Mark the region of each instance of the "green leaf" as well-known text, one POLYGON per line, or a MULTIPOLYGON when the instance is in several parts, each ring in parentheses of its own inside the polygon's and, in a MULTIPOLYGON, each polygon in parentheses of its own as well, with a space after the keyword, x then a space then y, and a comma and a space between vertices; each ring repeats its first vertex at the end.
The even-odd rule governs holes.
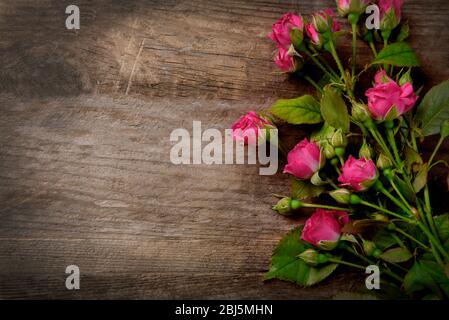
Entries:
POLYGON ((275 116, 291 124, 297 125, 302 124, 315 124, 319 123, 323 121, 320 111, 320 105, 316 99, 309 95, 305 95, 299 98, 291 99, 281 99, 275 102, 272 106, 269 111, 275 116))
POLYGON ((376 234, 373 240, 374 244, 375 243, 377 248, 383 251, 396 244, 398 244, 396 240, 386 228, 384 228, 379 231, 376 234))
POLYGON ((298 255, 305 251, 309 247, 300 240, 302 230, 302 226, 299 226, 288 233, 279 243, 274 251, 271 261, 270 269, 265 276, 267 280, 272 279, 278 279, 292 282, 304 287, 313 285, 325 279, 337 268, 338 264, 328 264, 321 267, 312 267, 305 263, 302 259, 298 258, 298 255))
POLYGON ((428 168, 427 164, 424 164, 423 166, 422 164, 413 182, 413 187, 416 193, 420 192, 425 186, 427 184, 428 168))
POLYGON ((405 262, 412 258, 413 256, 408 249, 399 247, 397 248, 390 249, 380 255, 380 258, 385 261, 393 263, 398 263, 405 262))
MULTIPOLYGON (((434 281, 444 292, 449 299, 449 279, 446 275, 444 268, 440 265, 434 261, 421 260, 421 265, 424 271, 427 272, 434 281)), ((437 293, 439 292, 434 292, 437 293)))
POLYGON ((410 33, 409 23, 407 22, 405 22, 401 24, 400 30, 398 35, 396 39, 397 42, 401 42, 405 40, 409 37, 410 33))
POLYGON ((291 197, 300 200, 317 197, 325 191, 325 187, 321 186, 317 186, 295 178, 290 178, 292 179, 291 184, 291 197))
POLYGON ((406 182, 397 176, 394 176, 394 181, 397 186, 399 190, 408 201, 413 202, 414 202, 416 198, 414 189, 410 185, 410 184, 406 182))
POLYGON ((408 173, 410 173, 416 170, 413 170, 415 165, 419 165, 423 164, 423 161, 419 153, 414 150, 414 149, 407 146, 405 148, 404 156, 405 154, 405 159, 404 164, 408 173))
POLYGON ((442 122, 449 119, 449 79, 433 87, 425 96, 417 109, 417 113, 414 120, 421 123, 421 128, 425 136, 436 134, 440 132, 440 127, 442 122))
POLYGON ((350 120, 346 104, 345 103, 340 94, 335 91, 329 87, 325 87, 323 95, 321 101, 321 113, 323 117, 327 124, 337 129, 341 129, 345 133, 349 132, 350 126, 350 120))
POLYGON ((419 291, 426 289, 429 289, 434 292, 438 290, 438 286, 433 279, 423 267, 421 262, 416 261, 405 277, 403 285, 406 292, 410 294, 419 291))
POLYGON ((378 54, 376 58, 371 64, 387 64, 400 67, 415 67, 420 65, 412 49, 406 43, 402 42, 397 42, 387 46, 378 54))
POLYGON ((447 213, 442 215, 436 216, 434 218, 435 226, 437 230, 440 240, 444 243, 449 240, 449 214, 447 213))
POLYGON ((449 263, 445 265, 444 270, 446 276, 449 280, 449 263))

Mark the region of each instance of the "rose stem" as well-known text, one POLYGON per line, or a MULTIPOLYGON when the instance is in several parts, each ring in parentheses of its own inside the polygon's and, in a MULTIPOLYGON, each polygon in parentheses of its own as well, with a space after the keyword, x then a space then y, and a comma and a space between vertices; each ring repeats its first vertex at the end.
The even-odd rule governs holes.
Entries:
POLYGON ((303 203, 302 206, 302 207, 309 208, 318 208, 331 210, 346 211, 353 211, 352 209, 348 208, 344 208, 332 206, 316 204, 307 203, 303 203))

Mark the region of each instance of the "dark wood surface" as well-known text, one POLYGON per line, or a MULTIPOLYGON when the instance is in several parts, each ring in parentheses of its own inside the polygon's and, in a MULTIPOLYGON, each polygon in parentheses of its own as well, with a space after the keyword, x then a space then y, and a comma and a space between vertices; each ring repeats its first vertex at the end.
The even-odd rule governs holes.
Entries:
MULTIPOLYGON (((292 299, 325 298, 361 286, 361 278, 340 273, 316 288, 304 289, 280 281, 263 282, 263 275, 267 270, 272 249, 281 236, 302 220, 280 217, 269 209, 274 199, 269 194, 286 192, 288 178, 280 174, 272 177, 258 176, 258 167, 239 165, 207 166, 203 165, 177 166, 170 163, 170 131, 180 127, 191 128, 193 120, 201 120, 204 126, 224 130, 241 114, 250 109, 261 110, 280 97, 293 97, 311 90, 304 83, 277 73, 270 58, 274 48, 266 37, 272 23, 285 11, 311 12, 332 5, 334 1, 202 1, 94 1, 76 0, 81 10, 81 31, 65 30, 65 1, 1 0, 0 5, 0 268, 0 298, 288 298, 292 299), (65 290, 65 267, 71 264, 79 265, 81 272, 81 290, 65 290)), ((413 35, 411 41, 423 65, 422 79, 430 85, 449 78, 449 1, 406 1, 404 14, 410 21, 413 35)), ((342 43, 342 53, 348 53, 350 48, 342 43)), ((365 47, 362 51, 367 61, 370 53, 365 47)))

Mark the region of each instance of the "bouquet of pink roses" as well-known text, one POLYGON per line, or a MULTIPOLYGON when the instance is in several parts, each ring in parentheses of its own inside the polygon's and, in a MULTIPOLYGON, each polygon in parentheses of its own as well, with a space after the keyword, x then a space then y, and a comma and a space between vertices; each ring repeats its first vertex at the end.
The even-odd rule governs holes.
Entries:
POLYGON ((284 173, 291 175, 291 195, 278 197, 280 201, 272 208, 282 215, 290 215, 304 208, 317 208, 311 217, 302 225, 292 230, 280 241, 273 254, 270 269, 266 275, 267 279, 279 279, 293 282, 301 286, 311 286, 330 276, 340 265, 365 270, 378 270, 381 284, 372 283, 372 287, 414 298, 449 299, 449 214, 434 211, 428 183, 429 172, 437 165, 449 166, 446 162, 437 159, 438 150, 449 133, 449 81, 437 85, 424 95, 413 86, 413 70, 419 63, 413 51, 405 42, 409 34, 409 27, 401 17, 402 0, 380 0, 373 6, 366 0, 337 0, 338 13, 348 21, 350 29, 346 31, 338 24, 331 9, 318 12, 306 18, 289 12, 273 25, 270 37, 278 47, 274 62, 284 73, 296 73, 310 83, 316 90, 316 96, 306 95, 293 99, 278 100, 269 110, 275 121, 268 114, 251 112, 237 121, 233 128, 256 137, 259 141, 265 139, 261 129, 268 126, 273 127, 280 121, 293 125, 306 125, 314 131, 288 151, 284 173), (346 34, 352 35, 352 56, 346 65, 337 50, 337 39, 346 34), (359 69, 357 63, 358 39, 362 39, 371 48, 373 55, 372 62, 359 69), (424 157, 420 151, 421 142, 427 137, 439 134, 439 139, 430 157, 424 157), (360 88, 359 80, 371 71, 374 75, 372 87, 366 89, 360 88), (311 73, 307 65, 314 65, 318 72, 311 73), (369 28, 368 20, 372 20, 373 28, 369 28), (372 9, 373 16, 366 15, 372 9))

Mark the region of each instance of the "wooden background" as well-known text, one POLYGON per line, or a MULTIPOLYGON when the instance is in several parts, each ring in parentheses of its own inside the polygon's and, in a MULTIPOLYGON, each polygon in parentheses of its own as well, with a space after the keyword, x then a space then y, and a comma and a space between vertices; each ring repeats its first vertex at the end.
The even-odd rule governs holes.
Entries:
MULTIPOLYGON (((279 281, 263 282, 273 247, 282 235, 302 220, 280 217, 269 209, 274 200, 269 194, 287 191, 287 177, 280 175, 269 177, 258 176, 258 167, 238 165, 209 166, 203 165, 175 166, 169 160, 171 130, 182 127, 191 130, 192 120, 201 120, 204 128, 226 129, 240 115, 250 109, 261 110, 280 97, 293 97, 311 90, 304 83, 277 73, 270 59, 274 47, 266 37, 273 22, 286 10, 307 13, 333 5, 333 1, 291 1, 197 0, 121 1, 1 0, 0 8, 0 298, 290 298, 326 298, 361 285, 361 278, 339 274, 315 288, 303 289, 279 281), (81 30, 74 32, 65 29, 65 6, 75 3, 81 8, 81 30), (79 265, 81 272, 81 291, 65 290, 65 267, 71 264, 79 265)), ((449 78, 449 1, 406 0, 404 11, 412 26, 411 44, 417 51, 423 66, 422 80, 430 85, 449 78)), ((342 45, 343 54, 349 53, 348 43, 342 45)), ((365 61, 370 52, 364 47, 365 61)))

